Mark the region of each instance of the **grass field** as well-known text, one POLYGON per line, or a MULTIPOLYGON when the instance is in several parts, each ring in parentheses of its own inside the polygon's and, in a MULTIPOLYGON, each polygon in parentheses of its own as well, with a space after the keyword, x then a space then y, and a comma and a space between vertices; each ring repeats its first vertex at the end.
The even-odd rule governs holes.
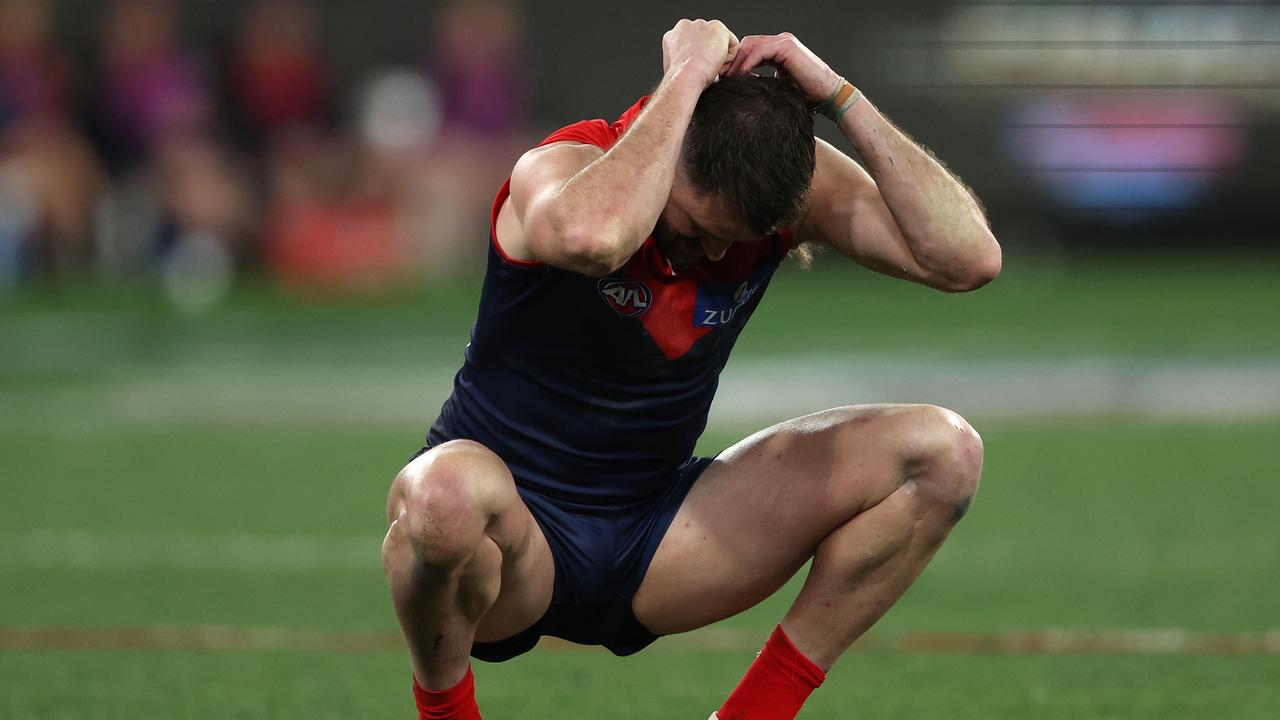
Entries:
MULTIPOLYGON (((455 362, 473 312, 474 287, 462 284, 398 298, 309 305, 265 291, 246 291, 209 317, 175 317, 137 292, 21 297, 0 305, 0 547, 0 718, 292 718, 411 717, 407 661, 399 650, 377 557, 386 484, 418 442, 436 408, 424 406, 419 423, 379 414, 373 377, 423 367, 424 383, 448 382, 438 369, 455 362), (218 397, 217 387, 245 377, 261 378, 256 396, 218 397), (162 639, 195 629, 202 640, 173 645, 162 639), (303 405, 285 390, 323 400, 303 405)), ((1030 420, 971 416, 986 441, 988 459, 979 500, 920 582, 814 695, 801 718, 1280 718, 1280 417, 1158 419, 1100 416, 1030 420), (1118 632, 1172 630, 1151 643, 1073 652, 1017 652, 912 645, 911 638, 965 636, 1105 637, 1118 632), (1176 640, 1209 636, 1240 640, 1204 647, 1176 640)), ((780 278, 742 342, 741 354, 790 358, 860 352, 951 357, 1099 355, 1217 359, 1280 357, 1280 297, 1276 262, 1191 259, 1154 267, 1137 258, 1084 265, 1034 279, 1011 280, 969 297, 953 297, 887 284, 865 274, 789 273, 780 278)), ((795 587, 712 631, 664 640, 632 659, 551 643, 509 664, 476 666, 481 707, 489 718, 705 718, 730 690, 793 594, 795 587)), ((754 427, 714 427, 701 450, 717 451, 754 427)))

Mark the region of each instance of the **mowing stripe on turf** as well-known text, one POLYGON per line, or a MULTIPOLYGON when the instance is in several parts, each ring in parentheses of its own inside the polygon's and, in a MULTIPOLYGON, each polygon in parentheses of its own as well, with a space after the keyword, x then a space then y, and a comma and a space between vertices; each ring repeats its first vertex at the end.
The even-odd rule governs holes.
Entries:
MULTIPOLYGON (((1062 629, 988 634, 972 633, 907 633, 890 639, 872 634, 858 642, 856 650, 889 650, 907 653, 978 653, 1039 655, 1058 654, 1280 655, 1280 628, 1258 633, 1214 634, 1172 628, 1151 630, 1081 631, 1062 629)), ((181 627, 163 626, 155 627, 107 629, 75 628, 0 628, 0 650, 96 650, 209 651, 380 652, 404 650, 404 642, 398 632, 331 631, 283 628, 244 628, 220 626, 181 627)), ((762 643, 762 633, 732 628, 712 628, 662 639, 660 647, 702 651, 755 652, 762 643)), ((551 651, 594 651, 587 647, 545 637, 539 647, 551 651)))
MULTIPOLYGON (((37 530, 9 535, 0 534, 0 569, 31 568, 82 571, 163 570, 301 574, 331 572, 369 572, 381 575, 380 548, 383 536, 372 534, 295 534, 140 532, 69 529, 65 530, 37 530)), ((1141 567, 1148 571, 1206 571, 1221 567, 1221 558, 1234 554, 1236 567, 1265 572, 1280 563, 1280 548, 1272 538, 1260 537, 1222 539, 1193 536, 1153 539, 1108 537, 1099 541, 1105 546, 1106 560, 1100 560, 1097 552, 1081 552, 1075 558, 1093 572, 1141 567)), ((1002 540, 963 536, 950 541, 943 560, 930 565, 930 576, 953 572, 999 574, 1016 571, 1038 550, 1002 540)), ((1076 541, 1083 548, 1091 541, 1082 537, 1076 541)))
MULTIPOLYGON (((375 534, 295 534, 228 533, 125 532, 83 529, 35 530, 26 533, 0 534, 0 569, 73 570, 183 570, 297 574, 320 573, 383 573, 379 551, 384 538, 375 534)), ((1220 569, 1222 556, 1236 556, 1236 566, 1266 571, 1280 562, 1280 547, 1270 538, 1164 537, 1159 543, 1144 538, 1105 538, 1106 553, 1083 553, 1077 558, 1093 573, 1124 571, 1140 566, 1148 571, 1176 571, 1220 569)), ((932 564, 928 574, 973 573, 1003 574, 1018 569, 1036 550, 998 539, 959 537, 947 545, 946 560, 932 564)))
POLYGON ((307 573, 322 571, 369 571, 381 574, 380 551, 382 535, 269 535, 245 533, 122 533, 81 530, 39 530, 16 536, 0 537, 0 567, 21 567, 102 570, 158 569, 180 570, 307 573))

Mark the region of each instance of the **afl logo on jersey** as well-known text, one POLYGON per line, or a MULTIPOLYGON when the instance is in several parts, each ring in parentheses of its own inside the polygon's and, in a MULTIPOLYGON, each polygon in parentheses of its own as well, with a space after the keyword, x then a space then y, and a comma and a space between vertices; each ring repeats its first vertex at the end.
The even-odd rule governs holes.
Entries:
POLYGON ((649 288, 642 282, 638 280, 625 280, 613 278, 603 278, 598 281, 598 290, 602 297, 616 313, 624 317, 633 318, 640 316, 648 310, 652 302, 653 296, 649 288))

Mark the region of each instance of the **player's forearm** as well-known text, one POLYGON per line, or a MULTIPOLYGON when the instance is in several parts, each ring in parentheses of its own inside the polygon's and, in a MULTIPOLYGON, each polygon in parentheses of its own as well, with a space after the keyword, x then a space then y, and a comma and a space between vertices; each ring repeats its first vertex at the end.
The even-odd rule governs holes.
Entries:
POLYGON ((559 192, 555 201, 558 224, 566 230, 566 241, 574 245, 574 252, 594 274, 606 274, 624 264, 639 248, 652 231, 668 199, 679 161, 681 143, 705 81, 699 73, 680 68, 672 68, 635 122, 610 150, 570 179, 559 192))
POLYGON ((840 120, 839 127, 862 159, 907 243, 912 256, 928 272, 945 280, 951 289, 966 290, 978 287, 993 279, 1001 267, 1001 250, 989 228, 983 209, 971 192, 927 151, 915 143, 890 122, 864 97, 853 105, 840 120))

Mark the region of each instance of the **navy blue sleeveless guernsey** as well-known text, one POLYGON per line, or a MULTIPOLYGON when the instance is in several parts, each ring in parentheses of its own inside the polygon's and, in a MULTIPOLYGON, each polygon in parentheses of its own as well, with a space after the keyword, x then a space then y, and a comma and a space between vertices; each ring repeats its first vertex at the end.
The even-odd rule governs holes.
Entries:
MULTIPOLYGON (((504 460, 521 486, 557 500, 600 506, 623 505, 653 497, 675 478, 677 470, 689 459, 706 422, 719 377, 736 340, 789 247, 788 232, 732 245, 720 261, 703 260, 683 270, 673 270, 650 236, 624 266, 603 280, 505 256, 493 235, 498 213, 509 192, 509 181, 499 191, 493 206, 487 267, 476 322, 451 394, 426 439, 430 447, 458 437, 479 441, 504 460)), ((579 122, 556 131, 540 144, 572 140, 608 149, 640 113, 646 99, 641 99, 612 124, 599 120, 579 122)))

